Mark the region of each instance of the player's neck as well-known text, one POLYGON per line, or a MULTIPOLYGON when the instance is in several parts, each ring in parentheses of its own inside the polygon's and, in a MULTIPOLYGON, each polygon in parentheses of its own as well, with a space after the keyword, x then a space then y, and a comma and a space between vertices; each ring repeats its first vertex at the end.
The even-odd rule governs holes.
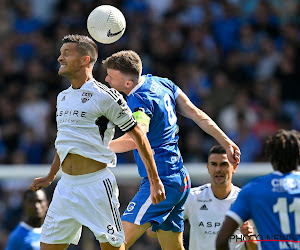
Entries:
POLYGON ((211 186, 212 191, 215 197, 219 199, 224 199, 228 197, 231 191, 232 185, 231 187, 231 182, 230 185, 225 185, 227 186, 221 185, 216 185, 212 183, 211 186))
POLYGON ((24 221, 25 223, 34 228, 38 228, 41 227, 43 220, 42 218, 32 218, 34 219, 30 218, 26 218, 24 221))
POLYGON ((69 77, 69 79, 71 83, 73 89, 77 89, 81 88, 83 84, 93 78, 92 72, 88 71, 83 72, 85 73, 79 72, 73 77, 69 77))
POLYGON ((139 83, 134 83, 127 88, 122 91, 123 92, 128 96, 129 96, 129 95, 134 88, 143 80, 142 76, 140 76, 138 82, 139 83))

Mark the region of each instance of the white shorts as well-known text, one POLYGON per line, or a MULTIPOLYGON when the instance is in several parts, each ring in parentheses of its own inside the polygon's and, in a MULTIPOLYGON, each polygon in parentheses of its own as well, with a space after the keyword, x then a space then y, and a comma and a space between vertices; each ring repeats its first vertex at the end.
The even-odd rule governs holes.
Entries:
POLYGON ((112 246, 119 247, 125 239, 124 233, 120 219, 118 198, 119 192, 115 178, 111 171, 106 168, 94 173, 74 176, 63 173, 57 185, 42 228, 41 238, 41 242, 49 244, 78 244, 81 235, 82 225, 86 226, 92 231, 99 242, 109 242, 112 246))

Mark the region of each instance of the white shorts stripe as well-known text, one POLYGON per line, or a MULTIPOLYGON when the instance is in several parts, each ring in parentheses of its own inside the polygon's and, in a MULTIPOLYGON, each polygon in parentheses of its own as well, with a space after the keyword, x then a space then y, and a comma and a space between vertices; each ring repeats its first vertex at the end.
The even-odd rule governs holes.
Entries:
POLYGON ((113 190, 113 188, 111 183, 109 179, 108 179, 103 180, 103 181, 107 194, 109 200, 110 206, 114 221, 117 231, 122 231, 122 228, 120 220, 120 216, 116 208, 113 204, 112 199, 111 201, 113 190))

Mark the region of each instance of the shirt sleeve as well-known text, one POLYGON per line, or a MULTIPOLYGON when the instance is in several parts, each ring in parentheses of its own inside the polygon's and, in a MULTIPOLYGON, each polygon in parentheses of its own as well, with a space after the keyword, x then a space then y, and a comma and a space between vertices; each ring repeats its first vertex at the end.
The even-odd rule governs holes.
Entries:
POLYGON ((169 83, 170 85, 175 98, 175 100, 182 91, 175 83, 170 80, 169 79, 169 83))
POLYGON ((150 120, 153 116, 153 109, 152 105, 148 99, 144 96, 143 95, 134 93, 133 95, 128 98, 128 102, 127 102, 130 109, 133 111, 138 108, 142 108, 146 114, 150 117, 150 120))
POLYGON ((133 129, 137 124, 136 120, 133 116, 131 111, 126 102, 121 94, 114 89, 110 89, 109 91, 113 94, 113 98, 109 98, 110 104, 106 110, 104 114, 107 119, 108 119, 120 128, 123 132, 127 132, 133 129))
POLYGON ((5 250, 9 250, 20 249, 19 246, 19 244, 20 240, 15 237, 11 235, 10 236, 7 243, 5 250))
POLYGON ((238 196, 236 200, 231 207, 229 211, 227 211, 226 215, 230 217, 234 220, 240 225, 241 225, 246 221, 251 218, 251 209, 250 202, 252 198, 251 197, 251 185, 248 184, 244 187, 243 187, 238 196))
POLYGON ((175 100, 179 95, 181 92, 182 94, 182 90, 178 87, 176 91, 175 90, 174 94, 175 100))

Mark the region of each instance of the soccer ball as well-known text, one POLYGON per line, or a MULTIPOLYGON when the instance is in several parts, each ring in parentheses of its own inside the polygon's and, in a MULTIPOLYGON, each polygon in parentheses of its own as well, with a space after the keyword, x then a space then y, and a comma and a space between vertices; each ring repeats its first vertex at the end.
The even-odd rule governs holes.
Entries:
POLYGON ((125 18, 121 11, 115 7, 110 5, 102 5, 95 8, 89 15, 87 21, 87 28, 90 35, 97 41, 104 44, 109 44, 115 42, 121 38, 124 33, 126 27, 126 23, 125 18))

